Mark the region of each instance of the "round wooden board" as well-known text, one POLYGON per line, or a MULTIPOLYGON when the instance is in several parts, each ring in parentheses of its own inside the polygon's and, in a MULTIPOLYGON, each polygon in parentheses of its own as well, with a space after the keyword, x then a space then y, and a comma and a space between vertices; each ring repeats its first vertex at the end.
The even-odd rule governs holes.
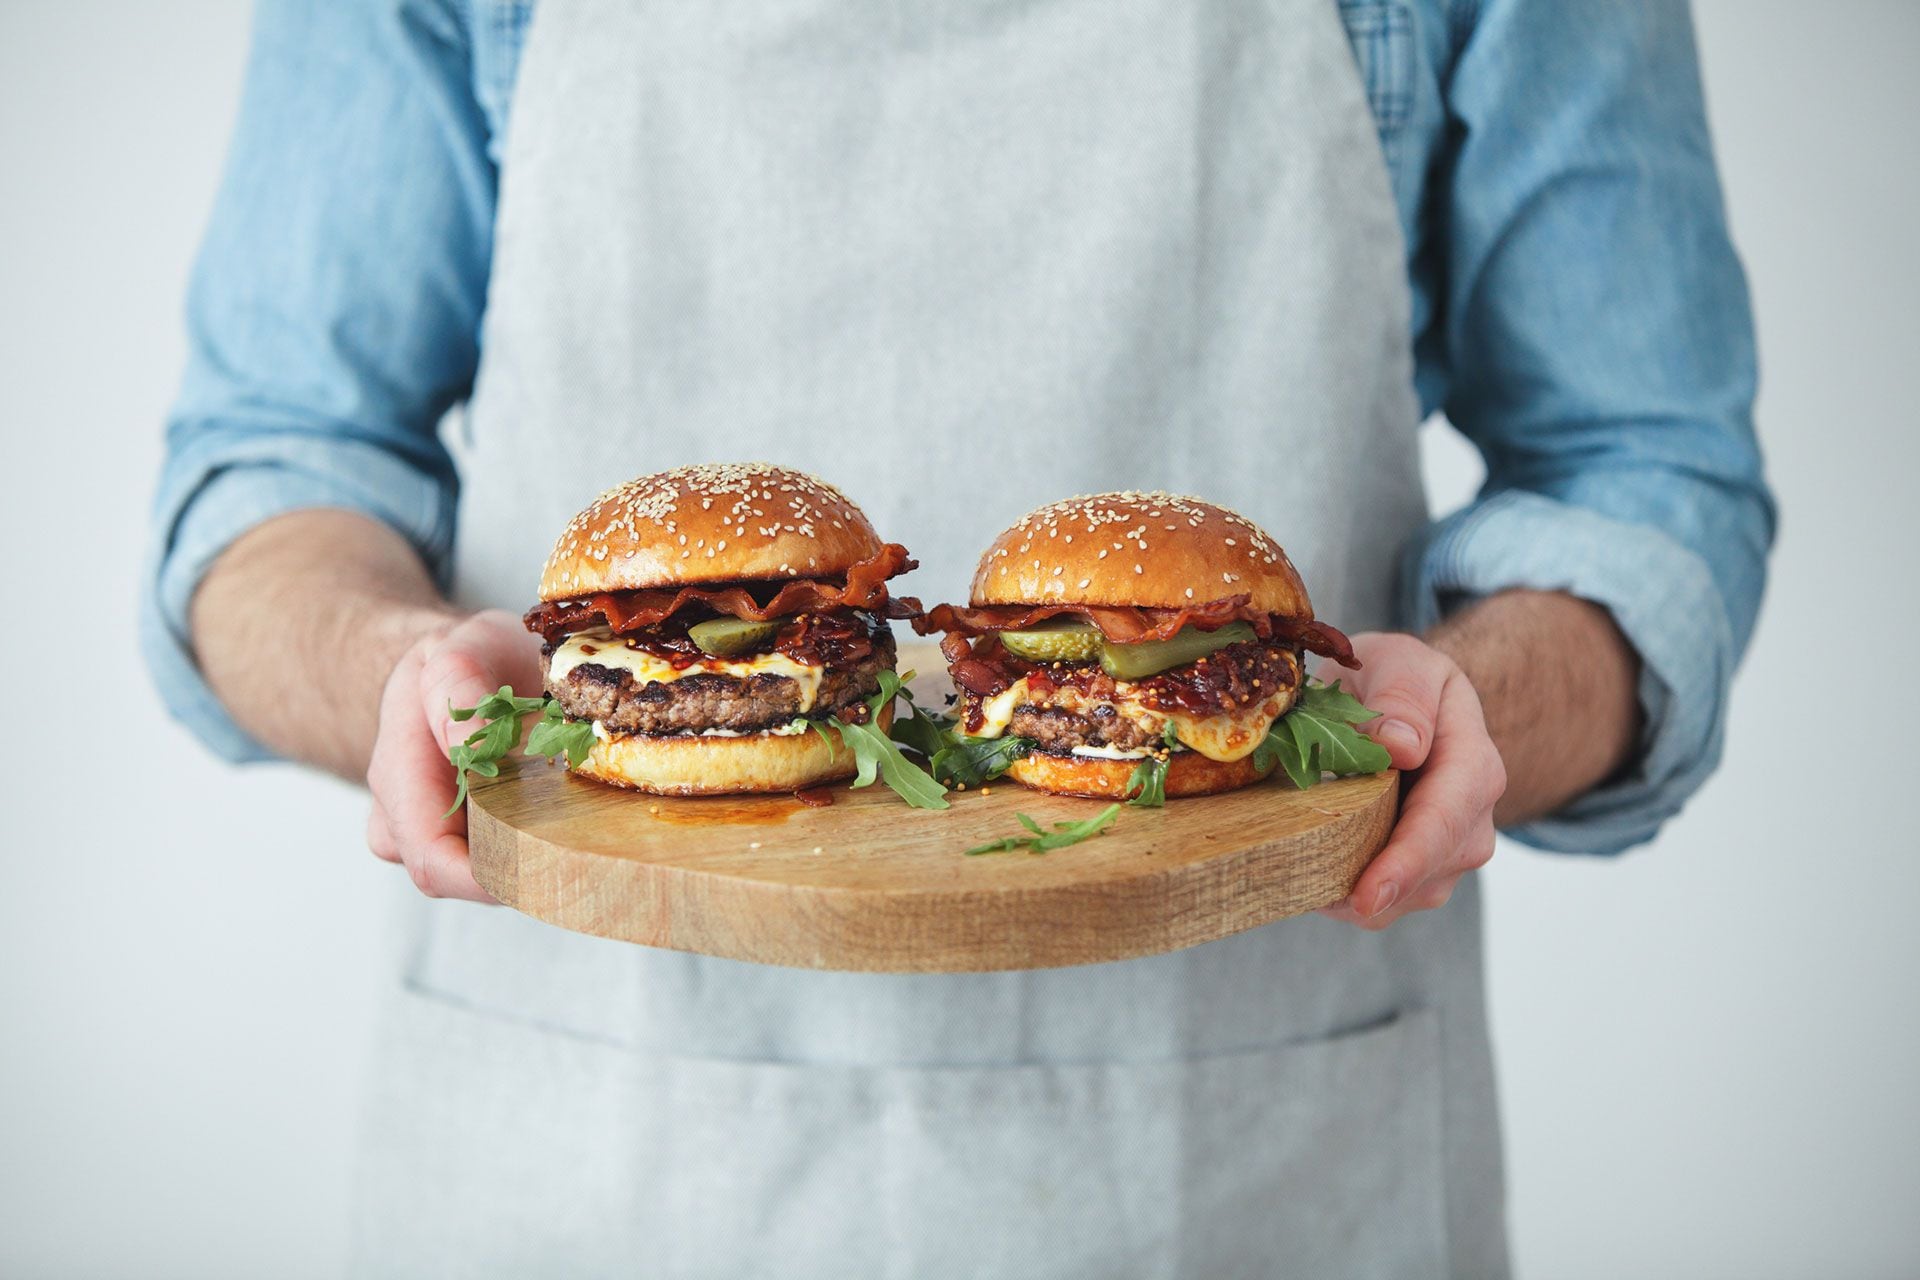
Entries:
POLYGON ((506 767, 497 779, 478 781, 469 803, 469 833, 475 878, 503 903, 567 929, 655 946, 778 965, 859 971, 950 972, 1054 967, 1123 959, 1190 947, 1340 900, 1387 838, 1397 810, 1396 774, 1327 781, 1304 793, 1282 778, 1223 795, 1170 801, 1163 809, 1126 808, 1103 835, 1042 855, 1024 851, 968 856, 964 850, 1021 831, 1016 812, 1049 824, 1097 815, 1105 802, 1040 794, 1010 782, 953 795, 947 812, 912 811, 880 784, 856 792, 836 783, 831 807, 809 808, 790 795, 675 799, 617 791, 537 760, 506 767))

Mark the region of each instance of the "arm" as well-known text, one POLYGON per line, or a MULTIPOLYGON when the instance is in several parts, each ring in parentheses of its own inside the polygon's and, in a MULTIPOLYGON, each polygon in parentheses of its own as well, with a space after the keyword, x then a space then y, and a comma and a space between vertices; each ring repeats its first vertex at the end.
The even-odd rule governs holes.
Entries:
POLYGON ((446 752, 470 730, 449 720, 447 707, 472 705, 504 683, 526 690, 541 685, 537 642, 512 614, 497 610, 465 615, 442 602, 413 549, 388 527, 353 512, 310 510, 285 513, 249 531, 220 556, 193 602, 193 636, 208 680, 241 725, 262 743, 283 754, 368 782, 374 796, 367 837, 373 853, 407 866, 417 886, 430 896, 490 900, 472 879, 466 848, 464 814, 445 816, 455 791, 446 752))
POLYGON ((142 642, 169 708, 225 757, 241 761, 286 756, 354 777, 379 761, 374 741, 392 738, 385 798, 403 809, 405 840, 376 840, 375 851, 404 857, 425 887, 478 897, 463 869, 430 861, 451 789, 443 754, 437 770, 448 791, 430 815, 434 781, 423 756, 447 735, 442 701, 436 728, 424 710, 430 697, 467 689, 458 679, 427 688, 427 650, 448 646, 477 656, 464 675, 499 675, 511 664, 492 656, 498 621, 462 624, 439 596, 451 546, 457 480, 436 424, 470 389, 490 250, 494 179, 461 7, 448 0, 339 5, 320 0, 262 0, 238 127, 189 298, 190 362, 170 425, 153 530, 154 554, 142 610, 142 642), (380 701, 403 672, 414 678, 410 717, 380 701))
POLYGON ((276 517, 244 534, 217 559, 193 600, 191 618, 194 647, 207 682, 241 728, 276 755, 311 763, 355 781, 365 776, 375 740, 380 693, 390 673, 414 644, 449 632, 459 615, 443 601, 415 550, 393 530, 356 512, 306 509, 276 517))
POLYGON ((1630 758, 1642 721, 1636 695, 1639 659, 1605 609, 1562 593, 1509 591, 1470 605, 1439 624, 1425 637, 1430 646, 1452 662, 1479 698, 1488 734, 1503 761, 1506 787, 1492 814, 1496 826, 1510 827, 1550 814, 1611 778, 1630 758))
POLYGON ((1521 840, 1551 849, 1614 852, 1651 837, 1718 763, 1728 684, 1757 612, 1775 517, 1750 420, 1756 372, 1745 284, 1725 226, 1685 5, 1678 0, 1484 0, 1455 6, 1466 18, 1447 90, 1458 145, 1445 174, 1445 300, 1423 345, 1439 344, 1444 386, 1426 388, 1487 459, 1487 482, 1476 503, 1429 528, 1408 551, 1401 582, 1410 637, 1363 636, 1357 692, 1387 714, 1368 729, 1415 778, 1394 837, 1335 915, 1376 927, 1445 900, 1460 875, 1491 856, 1495 818, 1521 840))

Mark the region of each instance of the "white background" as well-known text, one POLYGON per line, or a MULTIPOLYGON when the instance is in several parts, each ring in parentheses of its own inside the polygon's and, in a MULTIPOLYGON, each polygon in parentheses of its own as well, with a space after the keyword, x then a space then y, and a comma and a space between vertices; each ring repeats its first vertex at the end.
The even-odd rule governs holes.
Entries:
MULTIPOLYGON (((1492 994, 1510 1163, 1513 1243, 1523 1279, 1920 1276, 1920 929, 1920 842, 1910 821, 1916 696, 1916 380, 1920 380, 1919 5, 1893 0, 1706 0, 1698 8, 1713 116, 1734 220, 1757 294, 1765 375, 1760 421, 1786 518, 1762 626, 1738 687, 1725 770, 1655 845, 1616 862, 1553 857, 1505 846, 1489 871, 1492 994)), ((284 767, 232 774, 163 717, 134 655, 130 618, 163 414, 183 359, 179 305, 237 101, 248 14, 240 0, 0 0, 0 628, 11 731, 0 736, 0 1268, 7 1276, 329 1276, 340 1270, 356 1091, 399 875, 363 852, 359 795, 284 767)), ((1437 428, 1428 442, 1436 506, 1463 501, 1477 478, 1472 455, 1437 428)))

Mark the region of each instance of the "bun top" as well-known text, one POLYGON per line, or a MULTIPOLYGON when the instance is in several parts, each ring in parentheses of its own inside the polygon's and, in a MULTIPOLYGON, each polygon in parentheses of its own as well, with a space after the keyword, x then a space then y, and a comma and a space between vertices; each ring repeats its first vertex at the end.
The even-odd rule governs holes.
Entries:
POLYGON ((880 552, 884 545, 862 511, 831 485, 809 474, 769 464, 698 464, 640 477, 605 492, 570 522, 559 538, 542 572, 539 591, 542 601, 565 600, 594 593, 720 582, 834 577, 880 552))
POLYGON ((1066 604, 1178 608, 1234 595, 1249 594, 1253 608, 1288 618, 1311 619, 1313 610, 1303 581, 1279 545, 1252 521, 1226 508, 1188 496, 1127 491, 1071 498, 1036 509, 1000 536, 983 554, 971 585, 972 606, 1066 604))

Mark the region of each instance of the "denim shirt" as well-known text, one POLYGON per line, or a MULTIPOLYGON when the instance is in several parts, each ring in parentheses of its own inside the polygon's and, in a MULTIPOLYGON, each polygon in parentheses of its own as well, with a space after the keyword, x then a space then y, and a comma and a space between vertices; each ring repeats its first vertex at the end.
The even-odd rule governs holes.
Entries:
MULTIPOLYGON (((1472 505, 1430 526, 1404 552, 1400 624, 1422 630, 1462 602, 1512 587, 1565 591, 1606 606, 1641 656, 1645 738, 1623 774, 1554 815, 1509 833, 1540 848, 1613 853, 1649 838, 1704 780, 1719 759, 1730 676, 1754 626, 1776 519, 1750 419, 1757 377, 1748 295, 1725 222, 1685 0, 1338 0, 1379 133, 1406 238, 1417 384, 1424 412, 1442 412, 1485 456, 1487 481, 1472 505)), ((142 644, 169 709, 223 756, 238 761, 269 758, 228 716, 199 674, 189 643, 187 607, 210 562, 247 528, 295 508, 345 508, 369 514, 403 533, 444 581, 452 549, 458 478, 436 426, 469 393, 476 370, 504 133, 534 0, 261 0, 238 129, 188 301, 191 359, 169 427, 142 618, 142 644)))

